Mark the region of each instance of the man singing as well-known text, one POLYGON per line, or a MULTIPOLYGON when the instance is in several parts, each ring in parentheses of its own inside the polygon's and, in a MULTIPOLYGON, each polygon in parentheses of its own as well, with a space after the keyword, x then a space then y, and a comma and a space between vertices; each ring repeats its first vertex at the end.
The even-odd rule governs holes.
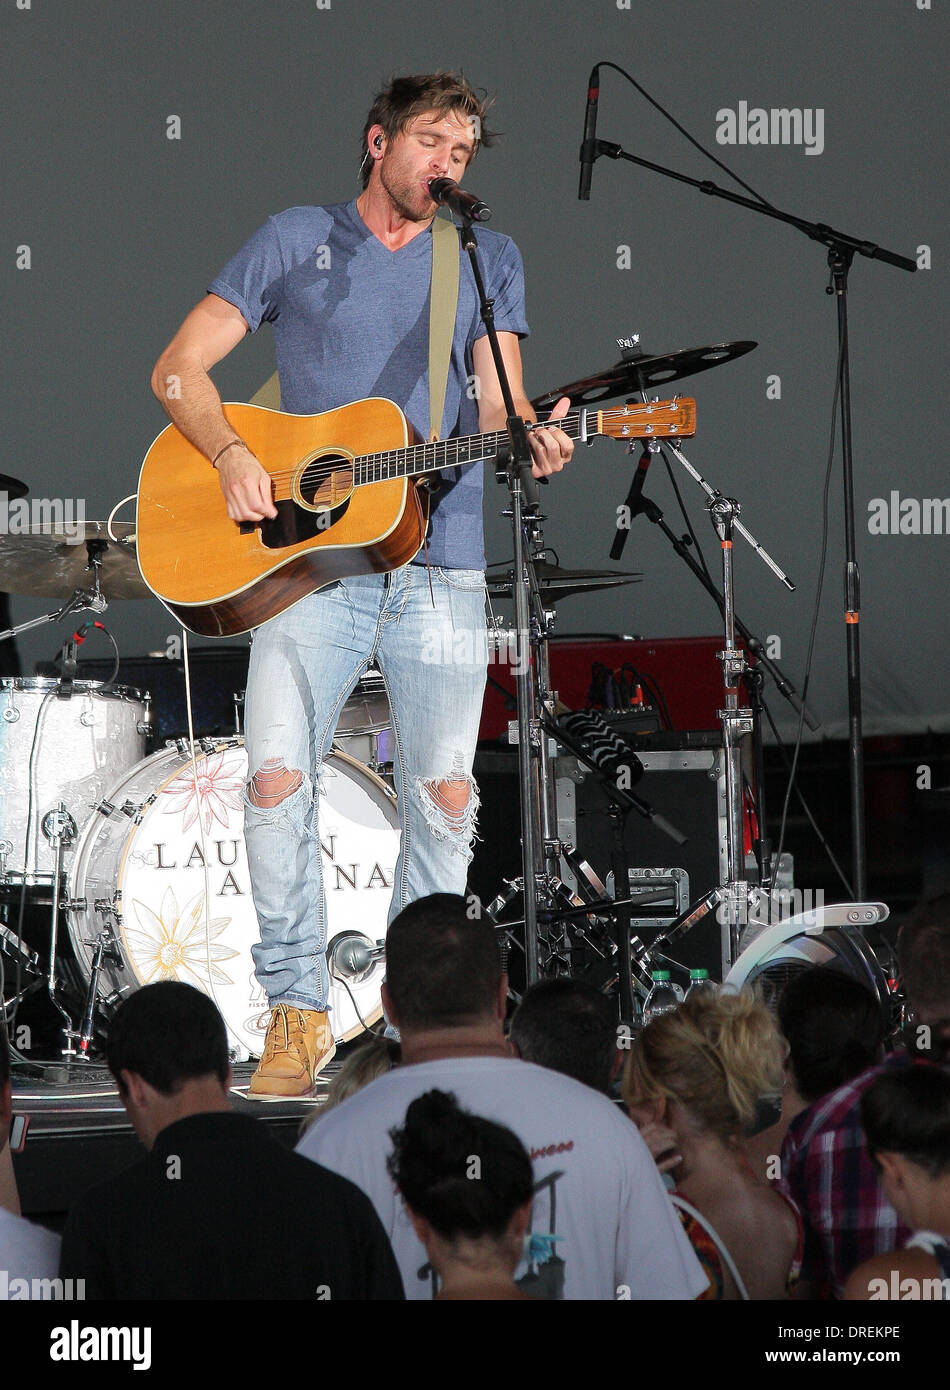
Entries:
MULTIPOLYGON (((402 835, 389 916, 430 892, 464 893, 478 799, 472 772, 486 674, 483 641, 453 642, 453 635, 484 630, 483 465, 477 462, 444 472, 431 502, 427 543, 411 563, 393 572, 336 581, 255 630, 246 698, 247 785, 245 835, 261 940, 253 950, 256 972, 272 1007, 267 1039, 248 1093, 256 1097, 306 1095, 335 1050, 327 1010, 326 916, 319 835, 319 783, 342 705, 372 662, 386 682, 397 754, 395 772, 402 835)), ((228 515, 236 524, 276 516, 269 476, 228 422, 208 372, 248 333, 267 321, 273 326, 283 411, 313 415, 372 395, 397 401, 422 437, 446 437, 503 429, 506 415, 469 267, 463 262, 442 420, 429 422, 429 312, 435 206, 429 181, 446 176, 459 182, 479 147, 493 140, 484 123, 488 103, 459 75, 440 73, 396 79, 376 97, 362 131, 361 195, 346 204, 292 208, 269 218, 213 281, 156 364, 151 387, 178 428, 218 469, 228 515)), ((522 383, 519 339, 527 334, 521 257, 510 237, 480 230, 478 253, 518 414, 535 420, 522 383)), ((572 441, 556 426, 530 432, 534 477, 557 473, 572 454, 572 441)), ((565 398, 551 415, 559 420, 569 407, 565 398)))

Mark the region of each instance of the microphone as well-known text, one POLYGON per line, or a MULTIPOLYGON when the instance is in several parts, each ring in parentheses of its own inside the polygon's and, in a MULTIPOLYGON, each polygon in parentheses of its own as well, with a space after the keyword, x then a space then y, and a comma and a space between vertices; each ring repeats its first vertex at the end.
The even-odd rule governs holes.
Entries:
POLYGON ((491 209, 483 202, 467 191, 461 190, 455 181, 447 177, 430 179, 428 186, 430 196, 436 204, 447 207, 464 220, 471 222, 487 222, 491 217, 491 209))
POLYGON ((582 745, 588 757, 602 771, 614 777, 618 776, 621 770, 625 769, 630 779, 630 787, 636 785, 644 774, 643 764, 629 746, 606 722, 595 710, 575 711, 561 717, 559 722, 563 729, 582 745))
POLYGON ((76 675, 79 643, 72 638, 64 644, 62 650, 62 661, 61 676, 56 692, 58 699, 70 699, 73 693, 73 686, 76 675))
POLYGON ((578 194, 579 200, 589 200, 590 196, 591 175, 595 156, 595 140, 597 109, 599 97, 599 63, 592 68, 589 80, 583 139, 579 155, 581 166, 578 194))

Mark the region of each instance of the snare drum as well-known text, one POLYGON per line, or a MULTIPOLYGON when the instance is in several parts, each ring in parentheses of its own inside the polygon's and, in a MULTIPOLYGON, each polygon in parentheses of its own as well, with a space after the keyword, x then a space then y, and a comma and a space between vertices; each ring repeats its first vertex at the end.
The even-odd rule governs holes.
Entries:
MULTIPOLYGON (((213 997, 228 1027, 233 1059, 260 1055, 269 1017, 268 1003, 254 973, 251 948, 260 938, 251 892, 243 828, 247 759, 243 741, 235 738, 204 746, 194 770, 190 758, 175 746, 145 759, 110 791, 107 802, 90 819, 77 846, 69 881, 69 930, 76 957, 89 980, 97 935, 112 938, 100 975, 105 1002, 112 1005, 143 984, 166 979, 183 980, 213 997)), ((349 756, 333 752, 324 765, 320 820, 330 973, 330 1023, 337 1042, 353 1038, 382 1015, 380 988, 385 973, 382 959, 365 957, 385 936, 400 835, 394 794, 377 776, 349 756)))
POLYGON ((0 679, 0 883, 52 883, 56 855, 42 828, 44 817, 63 803, 78 830, 117 779, 144 757, 149 705, 135 689, 82 680, 73 681, 69 697, 61 696, 62 683, 54 678, 0 679))

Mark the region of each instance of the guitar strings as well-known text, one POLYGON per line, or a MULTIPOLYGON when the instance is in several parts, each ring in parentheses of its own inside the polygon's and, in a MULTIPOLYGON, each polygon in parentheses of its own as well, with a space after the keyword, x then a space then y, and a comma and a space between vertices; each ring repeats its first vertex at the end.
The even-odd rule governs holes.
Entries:
MULTIPOLYGON (((507 431, 503 430, 408 446, 355 457, 350 465, 345 459, 335 465, 316 460, 306 466, 300 480, 301 484, 311 488, 316 481, 317 486, 335 473, 343 471, 356 475, 357 471, 364 474, 371 469, 390 467, 395 455, 403 456, 410 468, 413 462, 422 462, 428 452, 435 460, 441 445, 444 454, 456 450, 468 440, 496 441, 500 443, 508 438, 507 431)), ((658 405, 639 405, 631 407, 621 407, 600 411, 593 407, 587 409, 587 414, 600 415, 604 422, 613 422, 616 418, 632 422, 641 416, 657 413, 658 405)), ((555 422, 529 422, 529 428, 542 428, 552 425, 568 431, 579 427, 583 411, 570 412, 555 422)), ((299 463, 293 467, 276 470, 269 475, 274 485, 294 479, 299 468, 299 463)), ((363 481, 385 481, 387 478, 364 478, 363 481)), ((483 457, 491 456, 489 444, 483 457)), ((407 475, 399 473, 389 476, 393 478, 407 475)))

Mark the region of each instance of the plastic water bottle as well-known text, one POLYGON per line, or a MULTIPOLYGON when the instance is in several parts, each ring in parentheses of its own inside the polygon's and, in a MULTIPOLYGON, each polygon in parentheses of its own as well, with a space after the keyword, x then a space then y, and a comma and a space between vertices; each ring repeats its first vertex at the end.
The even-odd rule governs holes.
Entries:
POLYGON ((651 975, 653 983, 643 1007, 643 1023, 645 1027, 655 1020, 674 1011, 684 999, 683 991, 671 981, 670 972, 665 970, 655 970, 651 975))
POLYGON ((687 999, 696 993, 708 995, 715 995, 719 992, 717 983, 709 978, 708 970, 703 969, 691 969, 690 974, 690 983, 686 993, 687 999))

